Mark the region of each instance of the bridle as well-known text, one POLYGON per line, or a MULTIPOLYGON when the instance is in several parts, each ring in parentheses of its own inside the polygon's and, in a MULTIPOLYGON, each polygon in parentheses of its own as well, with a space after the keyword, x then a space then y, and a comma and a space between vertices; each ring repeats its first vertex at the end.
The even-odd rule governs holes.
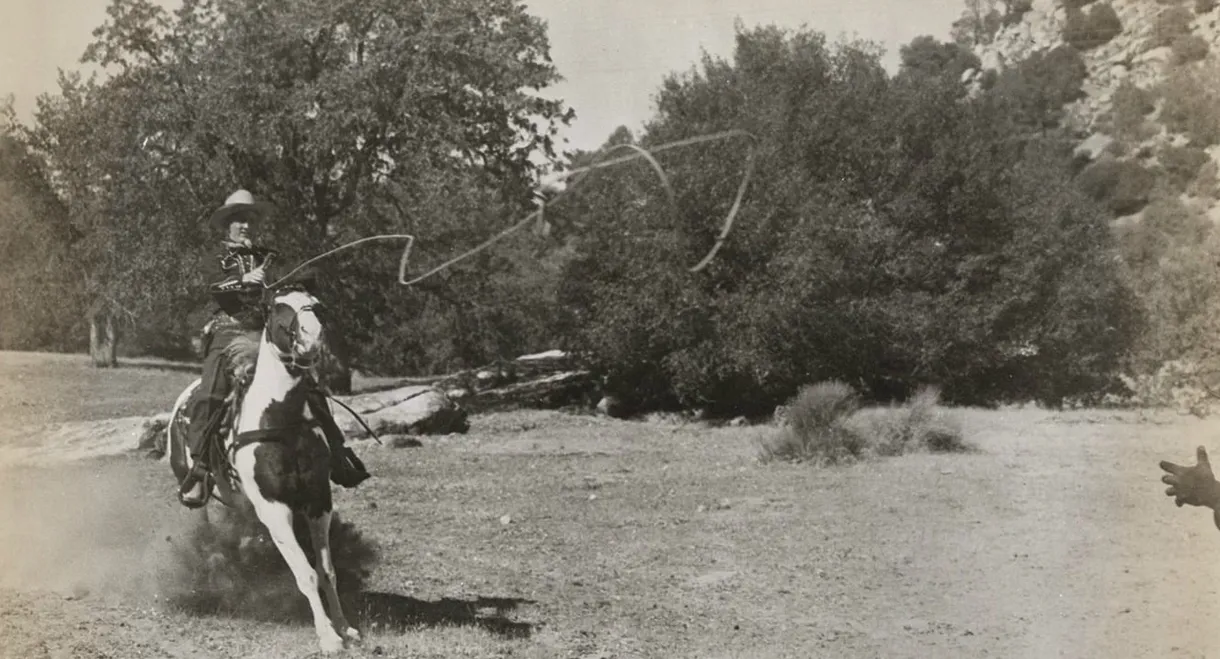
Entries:
MULTIPOLYGON (((278 359, 290 373, 300 373, 310 370, 316 363, 316 358, 302 358, 291 348, 286 351, 278 345, 273 334, 270 343, 278 359)), ((293 315, 286 331, 289 339, 293 342, 291 347, 295 348, 297 342, 296 337, 299 330, 299 316, 306 312, 316 312, 315 309, 321 309, 322 305, 316 302, 293 309, 293 315)), ((280 328, 276 327, 271 329, 272 333, 280 328)))

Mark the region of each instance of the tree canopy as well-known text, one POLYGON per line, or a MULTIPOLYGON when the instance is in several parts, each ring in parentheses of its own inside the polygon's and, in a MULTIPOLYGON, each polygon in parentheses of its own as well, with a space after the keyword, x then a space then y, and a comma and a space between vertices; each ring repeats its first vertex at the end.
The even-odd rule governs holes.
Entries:
MULTIPOLYGON (((910 57, 902 75, 887 77, 875 48, 863 43, 829 44, 820 33, 760 28, 739 31, 732 61, 706 56, 699 69, 667 78, 657 97, 657 114, 637 141, 644 146, 740 126, 757 136, 760 168, 730 240, 706 272, 693 276, 683 270, 710 247, 741 173, 741 148, 717 145, 660 154, 681 198, 679 218, 643 167, 603 177, 585 193, 587 231, 562 283, 562 298, 578 319, 569 332, 570 346, 588 354, 623 398, 644 405, 698 406, 730 413, 766 412, 802 384, 834 378, 852 383, 879 399, 904 395, 920 384, 939 384, 952 401, 978 403, 1033 397, 1050 402, 1103 389, 1137 328, 1127 292, 1117 281, 1114 246, 1102 211, 1071 184, 1069 143, 1045 127, 1053 118, 1039 96, 1029 100, 1014 82, 968 100, 956 75, 928 75, 926 57, 910 57)), ((933 52, 943 68, 960 59, 951 46, 919 41, 908 53, 933 52)))
MULTIPOLYGON (((207 234, 203 219, 239 186, 272 202, 278 210, 265 232, 288 266, 348 240, 381 232, 416 233, 425 257, 457 250, 533 203, 532 188, 541 161, 555 157, 554 136, 571 115, 561 102, 544 98, 536 92, 557 81, 543 23, 511 0, 448 0, 433 3, 228 0, 187 0, 171 14, 149 0, 114 0, 82 59, 107 70, 102 80, 63 75, 59 94, 41 98, 25 140, 45 160, 72 227, 81 237, 73 252, 84 272, 94 315, 139 318, 131 329, 148 344, 169 335, 181 346, 197 330, 204 299, 199 263, 218 237, 207 234)), ((458 290, 465 276, 489 263, 452 271, 421 293, 394 288, 395 247, 362 251, 318 264, 318 280, 353 346, 378 345, 407 337, 423 323, 441 324, 422 341, 446 343, 453 361, 482 360, 492 327, 468 325, 487 291, 458 290)), ((425 356, 409 352, 368 364, 427 366, 425 356)))

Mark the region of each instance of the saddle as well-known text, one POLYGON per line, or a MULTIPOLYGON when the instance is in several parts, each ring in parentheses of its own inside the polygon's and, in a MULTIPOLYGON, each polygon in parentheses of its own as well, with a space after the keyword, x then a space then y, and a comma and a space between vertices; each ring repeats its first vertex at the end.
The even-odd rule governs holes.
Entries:
MULTIPOLYGON (((237 424, 241 401, 253 378, 254 364, 250 362, 231 364, 229 374, 232 386, 222 405, 224 411, 215 430, 208 438, 208 446, 204 452, 214 474, 222 474, 233 491, 240 491, 240 483, 232 460, 233 454, 243 443, 242 437, 226 448, 225 440, 237 424)), ((332 452, 331 459, 331 480, 338 485, 348 488, 353 488, 368 478, 366 467, 352 449, 328 436, 328 443, 332 452)), ((315 417, 308 425, 321 426, 316 416, 322 409, 314 408, 315 417)), ((310 401, 310 408, 314 406, 315 401, 310 401)), ((362 425, 365 423, 357 417, 362 425)))
MULTIPOLYGON (((210 475, 207 480, 213 482, 218 479, 224 479, 227 491, 240 491, 240 482, 232 459, 236 444, 227 446, 225 440, 237 424, 241 401, 253 378, 253 363, 230 364, 228 375, 232 385, 221 406, 222 412, 212 432, 207 435, 202 457, 209 468, 210 475)), ((205 483, 205 491, 211 491, 211 483, 205 483)))

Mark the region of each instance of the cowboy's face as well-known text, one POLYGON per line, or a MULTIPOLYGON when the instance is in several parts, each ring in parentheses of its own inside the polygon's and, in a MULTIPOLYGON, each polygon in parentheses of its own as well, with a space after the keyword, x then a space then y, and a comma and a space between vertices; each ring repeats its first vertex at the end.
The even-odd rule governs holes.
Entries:
POLYGON ((231 242, 240 243, 249 243, 249 236, 250 224, 249 217, 243 214, 235 217, 230 223, 227 237, 231 242))

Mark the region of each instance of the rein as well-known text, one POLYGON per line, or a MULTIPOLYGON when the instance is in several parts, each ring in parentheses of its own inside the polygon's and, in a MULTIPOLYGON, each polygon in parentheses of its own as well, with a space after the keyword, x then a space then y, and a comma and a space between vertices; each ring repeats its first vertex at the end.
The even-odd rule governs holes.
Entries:
POLYGON ((285 439, 284 435, 289 431, 304 429, 311 429, 320 425, 317 420, 309 419, 293 425, 270 428, 264 428, 237 433, 231 450, 237 450, 254 443, 274 441, 281 441, 285 439))

